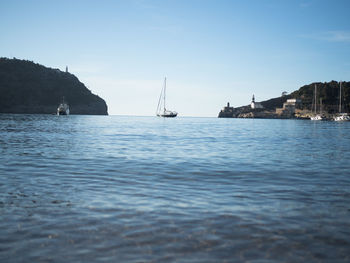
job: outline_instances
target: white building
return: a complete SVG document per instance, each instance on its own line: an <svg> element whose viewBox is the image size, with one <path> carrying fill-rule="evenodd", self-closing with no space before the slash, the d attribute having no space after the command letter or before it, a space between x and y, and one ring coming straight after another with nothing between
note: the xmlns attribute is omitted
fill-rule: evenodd
<svg viewBox="0 0 350 263"><path fill-rule="evenodd" d="M287 101L283 103L283 108L276 108L276 113L280 115L293 115L295 114L295 110L301 107L301 105L302 101L299 99L287 99Z"/></svg>
<svg viewBox="0 0 350 263"><path fill-rule="evenodd" d="M251 109L260 109L264 108L262 104L258 102L255 102L255 98L253 94L251 105Z"/></svg>

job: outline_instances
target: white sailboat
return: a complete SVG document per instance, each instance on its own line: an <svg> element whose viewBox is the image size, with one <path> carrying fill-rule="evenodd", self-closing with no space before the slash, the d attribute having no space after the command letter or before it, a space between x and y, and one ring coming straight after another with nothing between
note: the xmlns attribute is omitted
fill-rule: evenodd
<svg viewBox="0 0 350 263"><path fill-rule="evenodd" d="M315 83L314 96L314 115L310 117L310 119L316 121L323 120L323 118L321 114L317 114L317 88Z"/></svg>
<svg viewBox="0 0 350 263"><path fill-rule="evenodd" d="M342 109L341 100L342 102L341 94L342 96L341 89L341 84L342 84L340 80L340 84L339 101L339 113L338 115L334 117L334 121L350 121L350 118L348 114L346 113L342 113Z"/></svg>
<svg viewBox="0 0 350 263"><path fill-rule="evenodd" d="M160 117L176 117L178 113L175 111L171 111L166 109L166 79L165 77L164 84L164 85L161 91L156 112L156 115Z"/></svg>

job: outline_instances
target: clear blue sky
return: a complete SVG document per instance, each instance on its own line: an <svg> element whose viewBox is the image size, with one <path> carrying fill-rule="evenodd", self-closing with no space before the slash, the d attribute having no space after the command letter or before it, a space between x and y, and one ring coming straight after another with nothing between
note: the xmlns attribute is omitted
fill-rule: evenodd
<svg viewBox="0 0 350 263"><path fill-rule="evenodd" d="M229 101L234 106L248 105L254 93L257 101L279 96L282 91L292 92L301 86L315 81L350 80L350 1L297 0L293 1L269 0L244 1L204 0L127 0L123 1L101 0L63 0L59 1L37 0L0 0L0 56L32 60L43 65L64 70L66 65L91 90L105 99L109 107L109 114L142 115L154 115L164 77L168 77L168 101L169 109L178 111L180 116L216 116L221 108Z"/></svg>

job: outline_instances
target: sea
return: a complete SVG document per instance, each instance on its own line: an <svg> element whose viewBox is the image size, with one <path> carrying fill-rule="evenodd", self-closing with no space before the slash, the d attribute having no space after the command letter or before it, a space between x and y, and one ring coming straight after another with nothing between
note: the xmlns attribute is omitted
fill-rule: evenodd
<svg viewBox="0 0 350 263"><path fill-rule="evenodd" d="M179 117L168 119L153 117L115 116L68 116L0 114L0 262L350 262L350 122L336 122L301 120L237 119Z"/></svg>

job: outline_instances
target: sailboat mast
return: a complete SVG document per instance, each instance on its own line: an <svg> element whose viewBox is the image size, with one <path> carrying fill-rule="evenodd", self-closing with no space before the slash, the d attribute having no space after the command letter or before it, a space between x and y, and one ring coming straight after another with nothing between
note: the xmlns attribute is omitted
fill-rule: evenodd
<svg viewBox="0 0 350 263"><path fill-rule="evenodd" d="M166 78L165 76L164 85L164 113L166 110L166 104L165 106L166 98Z"/></svg>
<svg viewBox="0 0 350 263"><path fill-rule="evenodd" d="M317 95L316 94L317 90L316 83L315 86L314 98L315 104L315 115L317 111L317 99L316 101Z"/></svg>
<svg viewBox="0 0 350 263"><path fill-rule="evenodd" d="M341 86L342 82L340 80L340 90L339 103L339 113L341 113Z"/></svg>

